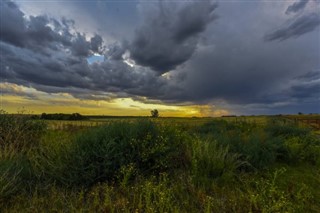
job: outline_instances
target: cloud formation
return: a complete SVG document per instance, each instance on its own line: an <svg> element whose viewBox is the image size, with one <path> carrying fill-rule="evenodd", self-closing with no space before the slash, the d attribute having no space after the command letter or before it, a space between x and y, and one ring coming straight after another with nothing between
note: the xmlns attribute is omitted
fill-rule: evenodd
<svg viewBox="0 0 320 213"><path fill-rule="evenodd" d="M197 1L185 2L180 5L173 5L172 2L160 1L157 8L147 14L141 27L137 29L129 48L132 58L137 64L151 68L160 74L165 73L175 68L186 61L192 56L196 49L198 41L198 35L205 30L210 22L216 17L213 13L217 6L217 5L208 0L199 2Z"/></svg>
<svg viewBox="0 0 320 213"><path fill-rule="evenodd" d="M137 26L127 39L120 38L115 42L96 32L83 32L76 26L77 20L52 18L48 15L27 15L12 1L1 1L0 21L3 26L0 30L0 59L1 79L5 82L21 85L52 94L59 93L67 93L78 99L98 101L129 97L139 102L150 103L162 103L178 105L193 104L211 105L207 110L218 109L241 113L278 113L282 110L296 110L300 107L315 111L319 105L319 46L314 44L318 41L316 29L319 24L319 14L300 7L288 15L295 15L280 28L262 38L264 33L278 25L280 16L283 22L287 19L282 10L263 12L265 4L260 2L250 3L241 2L233 4L221 2L218 8L211 0L178 2L164 1L138 4L141 19L136 20ZM95 54L103 55L105 60L89 64L87 58ZM5 92L23 96L22 92L8 87ZM270 17L270 12L279 13L279 17ZM288 7L285 2L276 2L281 6ZM121 21L114 20L115 24L121 25ZM103 29L112 33L113 28ZM271 41L288 41L284 42L264 42ZM288 39L300 36L300 39ZM217 13L220 17L215 21ZM308 33L309 37L301 36Z"/></svg>
<svg viewBox="0 0 320 213"><path fill-rule="evenodd" d="M27 17L18 7L14 2L5 0L0 2L1 12L0 18L1 22L0 39L2 41L18 47L30 49L35 52L39 52L43 54L49 54L53 51L61 51L70 50L76 56L81 56L86 57L95 52L99 52L103 49L101 36L96 35L88 41L85 34L81 34L78 32L72 34L74 21L63 18L61 22L53 18L49 18L47 15L31 16Z"/></svg>
<svg viewBox="0 0 320 213"><path fill-rule="evenodd" d="M288 7L285 13L287 14L294 13L298 12L304 9L306 6L309 0L301 0L299 1L294 3Z"/></svg>
<svg viewBox="0 0 320 213"><path fill-rule="evenodd" d="M119 52L116 47L112 48L106 53L102 37L96 34L88 40L85 34L78 32L74 28L74 21L63 18L61 21L45 16L25 16L19 9L15 3L8 1L2 1L1 4L4 13L1 13L1 23L7 23L0 31L1 67L1 77L6 81L24 85L28 85L46 92L59 92L68 90L73 95L78 96L82 93L91 93L100 94L101 91L118 93L120 97L129 92L136 94L141 94L141 90L146 90L149 94L158 93L159 90L151 89L155 86L159 89L163 84L162 79L158 79L154 73L148 69L141 67L132 67L121 60L121 56L124 52L124 48ZM88 64L86 58L94 53L106 54L107 58L103 63ZM2 21L10 17L14 20L20 21L9 23ZM82 95L88 97L94 97Z"/></svg>
<svg viewBox="0 0 320 213"><path fill-rule="evenodd" d="M307 33L314 31L320 24L320 14L315 12L309 14L303 15L291 21L291 23L265 36L265 40L269 41L278 40L282 41L291 38L295 38Z"/></svg>

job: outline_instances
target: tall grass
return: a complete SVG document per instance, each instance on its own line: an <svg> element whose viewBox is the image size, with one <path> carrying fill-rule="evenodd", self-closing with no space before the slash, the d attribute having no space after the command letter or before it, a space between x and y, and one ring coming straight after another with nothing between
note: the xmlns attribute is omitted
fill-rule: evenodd
<svg viewBox="0 0 320 213"><path fill-rule="evenodd" d="M27 155L30 150L38 145L39 139L41 134L44 133L45 127L44 123L34 121L28 116L22 114L16 115L10 115L1 110L0 111L0 200L6 199L18 192L25 189L32 181L32 171Z"/></svg>
<svg viewBox="0 0 320 213"><path fill-rule="evenodd" d="M264 126L259 126L253 123L237 122L229 123L225 121L211 121L195 129L195 132L198 132L202 138L211 137L219 144L224 146L228 146L231 152L242 154L243 160L247 160L251 164L251 168L260 169L268 168L277 162L283 162L292 163L298 161L306 161L319 166L319 153L320 141L317 137L312 135L310 129L297 126L295 123L285 122L283 120L272 119Z"/></svg>
<svg viewBox="0 0 320 213"><path fill-rule="evenodd" d="M3 139L0 151L0 212L39 211L43 209L50 211L77 212L270 212L293 211L304 212L317 211L320 207L317 202L320 198L317 188L320 184L319 155L320 140L305 130L299 130L297 126L283 127L283 123L271 122L265 126L242 122L213 121L193 127L138 119L134 121L111 122L105 125L75 132L52 130L43 131L41 124L23 117L3 114L1 127ZM14 133L16 128L23 131L15 137L4 135ZM18 125L12 130L3 124L11 123L7 126ZM280 125L280 130L274 129L274 125ZM278 170L280 164L287 168Z"/></svg>
<svg viewBox="0 0 320 213"><path fill-rule="evenodd" d="M204 140L196 139L189 148L192 153L192 160L191 171L192 175L197 182L202 184L206 184L206 182L214 180L220 178L233 178L242 167L248 166L247 162L243 160L241 154L231 152L228 146L223 146L216 141L208 139Z"/></svg>
<svg viewBox="0 0 320 213"><path fill-rule="evenodd" d="M268 122L266 129L266 130L271 136L278 137L280 137L278 136L286 138L293 137L306 137L311 131L311 129L304 127L300 127L299 128L298 123L293 123L295 122L277 118L279 119L269 119Z"/></svg>
<svg viewBox="0 0 320 213"><path fill-rule="evenodd" d="M22 151L36 145L38 143L40 135L45 131L46 127L44 122L35 121L29 116L22 113L15 115L9 114L2 110L0 110L0 149L9 146L18 151Z"/></svg>

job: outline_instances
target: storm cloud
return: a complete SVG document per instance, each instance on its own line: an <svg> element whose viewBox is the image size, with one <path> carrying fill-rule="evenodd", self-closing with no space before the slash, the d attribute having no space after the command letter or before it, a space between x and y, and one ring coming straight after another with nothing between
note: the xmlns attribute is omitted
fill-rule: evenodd
<svg viewBox="0 0 320 213"><path fill-rule="evenodd" d="M196 49L198 41L199 34L204 31L209 23L216 17L213 13L217 6L217 5L208 0L199 2L197 1L186 2L179 6L171 4L170 2L166 4L166 1L160 1L158 7L148 14L147 14L141 27L136 30L136 33L129 47L132 59L138 64L152 68L160 74L162 74L171 70L188 60L192 56Z"/></svg>
<svg viewBox="0 0 320 213"><path fill-rule="evenodd" d="M101 30L90 32L80 30L80 22L67 18L55 18L47 14L35 14L24 11L15 3L10 1L1 1L0 57L1 81L32 88L49 93L67 93L79 99L102 100L111 100L118 97L129 97L140 102L153 103L166 103L178 105L191 104L207 104L238 113L280 113L284 111L308 110L319 111L319 93L320 53L317 27L320 23L319 13L307 8L312 1L304 2L299 1L288 6L287 2L277 2L279 8L267 2L221 2L219 7L211 1L168 1L131 3L130 9L136 9L140 19L135 19L130 29L135 29L116 40L113 36L130 30L109 28L101 24L104 32L110 31L110 37L100 34ZM115 12L113 21L121 27L124 14ZM88 56L97 55L103 59L98 62L88 63ZM8 87L5 92L23 96L23 92ZM93 6L89 14L94 14ZM287 8L287 16L282 8ZM88 7L83 6L83 12Z"/></svg>
<svg viewBox="0 0 320 213"><path fill-rule="evenodd" d="M68 49L72 51L75 56L87 56L102 49L102 36L96 35L87 41L85 34L81 34L78 32L74 35L71 30L73 26L74 21L70 20L62 19L61 22L53 18L49 18L47 15L31 16L27 17L18 7L14 2L5 0L0 2L1 10L0 20L1 20L0 40L2 41L18 47L31 49L35 52L40 52L43 54L50 54L50 51L55 51Z"/></svg>
<svg viewBox="0 0 320 213"><path fill-rule="evenodd" d="M1 54L0 58L1 66L1 78L6 81L36 88L46 92L52 92L53 87L55 92L59 92L68 90L75 95L82 92L84 87L93 93L98 94L102 91L119 93L121 96L128 91L133 91L133 93L142 93L135 90L146 90L149 94L160 92L150 88L155 86L159 89L163 84L162 79L158 79L154 73L148 69L141 67L133 68L119 59L123 52L117 53L113 52L110 58L100 63L87 64L87 57L93 53L104 54L105 49L102 37L96 34L88 40L85 34L75 31L74 26L74 21L63 18L61 22L55 19L44 16L33 16L27 17L19 9L15 3L8 1L2 3L4 13L2 13L1 22L7 23L0 31L0 46ZM7 22L2 20L7 19L7 15L18 22L12 22L10 26ZM21 29L16 31L12 29Z"/></svg>

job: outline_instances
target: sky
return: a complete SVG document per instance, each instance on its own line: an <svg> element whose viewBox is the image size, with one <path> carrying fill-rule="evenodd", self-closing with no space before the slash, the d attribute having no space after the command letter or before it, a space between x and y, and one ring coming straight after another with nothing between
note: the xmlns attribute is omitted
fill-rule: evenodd
<svg viewBox="0 0 320 213"><path fill-rule="evenodd" d="M23 110L33 113L78 113L96 115L150 115L150 110L158 108L160 116L205 116L277 114L320 113L320 0L132 0L0 0L0 87L1 91L0 108L11 113Z"/></svg>

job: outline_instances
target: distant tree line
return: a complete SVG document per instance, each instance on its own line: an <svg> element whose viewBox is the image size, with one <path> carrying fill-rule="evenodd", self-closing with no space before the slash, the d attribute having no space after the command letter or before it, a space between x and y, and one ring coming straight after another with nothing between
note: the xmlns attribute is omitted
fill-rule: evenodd
<svg viewBox="0 0 320 213"><path fill-rule="evenodd" d="M42 113L40 117L40 119L49 120L83 120L87 119L86 117L78 113L67 114L59 113L52 114Z"/></svg>

